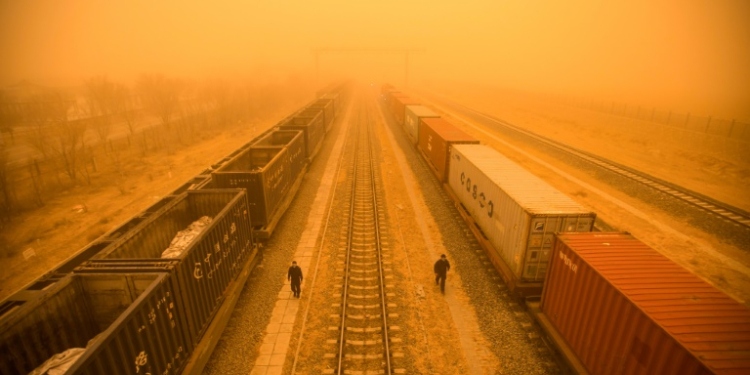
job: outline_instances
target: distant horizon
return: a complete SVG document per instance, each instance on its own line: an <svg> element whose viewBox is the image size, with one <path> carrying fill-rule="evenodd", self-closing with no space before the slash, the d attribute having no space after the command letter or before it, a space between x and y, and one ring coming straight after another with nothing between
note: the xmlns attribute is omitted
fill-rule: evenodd
<svg viewBox="0 0 750 375"><path fill-rule="evenodd" d="M555 1L507 2L491 0L469 0L462 3L434 2L425 7L421 2L388 0L360 3L341 0L324 0L291 4L275 2L227 2L209 3L168 0L156 2L136 1L123 3L82 0L74 2L0 2L0 49L7 58L0 61L0 86L25 80L51 86L74 86L90 77L104 75L117 82L132 82L142 73L154 72L190 80L219 79L279 82L296 75L314 80L317 68L322 81L344 77L381 82L402 82L406 57L396 52L407 48L421 51L408 56L410 84L421 85L432 82L464 82L590 98L605 98L629 103L723 117L750 118L750 2L742 0L720 0L708 2L653 2L645 0L614 0L605 3L583 0L562 3ZM317 61L312 51L321 48L335 49L319 55Z"/></svg>
<svg viewBox="0 0 750 375"><path fill-rule="evenodd" d="M508 2L489 0L469 0L459 3L385 0L374 2L327 0L289 4L278 2L187 2L178 0L117 2L78 0L74 2L0 2L0 49L7 58L0 60L0 85L10 85L23 79L49 86L76 86L90 77L105 75L117 82L134 82L142 73L159 73L182 79L281 82L295 76L322 81L350 77L366 81L403 83L405 60L409 61L409 85L455 82L608 100L722 117L750 119L750 1L740 0L654 2L645 0L613 0L605 3L593 0ZM400 52L406 49L416 50L407 56ZM328 49L316 56L315 49Z"/></svg>
<svg viewBox="0 0 750 375"><path fill-rule="evenodd" d="M711 113L691 110L674 106L672 107L650 103L620 100L616 100L599 96L584 96L579 93L567 93L550 90L536 90L520 87L505 86L476 82L447 81L443 82L423 82L411 83L410 88L421 88L457 84L467 88L473 86L502 91L512 91L541 96L547 96L564 97L569 100L603 103L612 103L618 106L624 105L643 108L645 110L672 111L676 114L685 114L689 113L693 116L706 117L710 116L716 119L734 120L744 123L750 123L750 111L744 116L737 114L723 114L715 112ZM85 85L84 79L80 83L56 86L40 84L25 78L13 84L0 86L0 92L17 85L24 83L43 89L60 89L64 90L83 89ZM164 75L170 78L185 79L199 83L206 83L218 80L232 84L232 80L213 77L200 79ZM380 85L387 83L393 85L396 89L407 90L398 84L399 79L386 82L368 82ZM125 84L132 87L137 79L127 82L115 80L105 75L111 81ZM336 78L322 82L316 90L324 87L331 82L335 82ZM240 80L242 84L251 82L250 78ZM261 83L268 84L269 80ZM367 81L362 80L363 84ZM280 79L275 82L284 80Z"/></svg>

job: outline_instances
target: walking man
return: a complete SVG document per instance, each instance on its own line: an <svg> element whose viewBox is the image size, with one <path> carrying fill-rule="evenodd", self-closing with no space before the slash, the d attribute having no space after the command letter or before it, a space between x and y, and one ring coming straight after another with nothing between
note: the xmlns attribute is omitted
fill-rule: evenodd
<svg viewBox="0 0 750 375"><path fill-rule="evenodd" d="M436 285L440 284L441 292L444 293L445 291L445 284L447 273L450 268L450 264L447 259L445 254L442 254L440 259L436 262L434 266L434 270L436 277L435 281Z"/></svg>
<svg viewBox="0 0 750 375"><path fill-rule="evenodd" d="M291 266L289 267L288 274L288 278L291 282L291 288L296 298L299 298L301 289L300 288L301 282L303 279L303 275L300 267L298 266L296 261L293 261Z"/></svg>

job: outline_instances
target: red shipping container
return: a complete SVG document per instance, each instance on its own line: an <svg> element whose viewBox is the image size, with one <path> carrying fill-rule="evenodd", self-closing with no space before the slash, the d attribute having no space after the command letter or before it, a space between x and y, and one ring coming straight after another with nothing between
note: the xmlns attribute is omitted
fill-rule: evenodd
<svg viewBox="0 0 750 375"><path fill-rule="evenodd" d="M750 310L714 287L628 234L591 232L587 233L557 233L541 302L541 310L591 374L658 374L662 375L721 374L750 374Z"/></svg>
<svg viewBox="0 0 750 375"><path fill-rule="evenodd" d="M385 98L386 103L390 106L395 96L409 96L396 89L390 89L386 91ZM392 108L389 109L392 111Z"/></svg>
<svg viewBox="0 0 750 375"><path fill-rule="evenodd" d="M419 138L418 142L419 148L431 166L441 182L445 182L448 175L449 160L452 144L479 144L478 140L462 131L447 121L441 118L420 118L419 129Z"/></svg>
<svg viewBox="0 0 750 375"><path fill-rule="evenodd" d="M384 96L387 94L388 90L391 90L395 88L391 85L386 83L381 86L381 95Z"/></svg>
<svg viewBox="0 0 750 375"><path fill-rule="evenodd" d="M413 105L420 104L420 102L407 96L394 96L391 104L392 106L392 110L398 124L403 125L404 124L405 116L406 105Z"/></svg>

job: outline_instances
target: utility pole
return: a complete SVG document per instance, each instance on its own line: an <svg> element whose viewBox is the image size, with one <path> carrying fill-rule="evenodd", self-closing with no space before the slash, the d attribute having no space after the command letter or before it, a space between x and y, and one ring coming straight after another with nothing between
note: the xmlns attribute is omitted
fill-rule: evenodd
<svg viewBox="0 0 750 375"><path fill-rule="evenodd" d="M409 50L404 53L405 58L405 62L404 83L404 87L408 89L409 75Z"/></svg>

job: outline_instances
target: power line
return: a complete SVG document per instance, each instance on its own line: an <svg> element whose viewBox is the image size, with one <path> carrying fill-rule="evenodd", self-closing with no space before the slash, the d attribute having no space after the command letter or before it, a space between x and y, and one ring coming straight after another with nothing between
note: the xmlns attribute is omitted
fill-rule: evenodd
<svg viewBox="0 0 750 375"><path fill-rule="evenodd" d="M419 48L331 48L325 47L323 48L317 48L312 50L315 62L316 81L319 81L319 59L321 54L399 54L404 56L404 87L408 87L409 73L409 58L410 54L421 53L426 50Z"/></svg>

